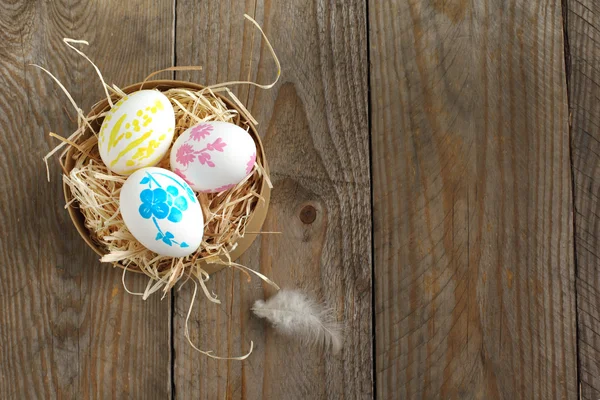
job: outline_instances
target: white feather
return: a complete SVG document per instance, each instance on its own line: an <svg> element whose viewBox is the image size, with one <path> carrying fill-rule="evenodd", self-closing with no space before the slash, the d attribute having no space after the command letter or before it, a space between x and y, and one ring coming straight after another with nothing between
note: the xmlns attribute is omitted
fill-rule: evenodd
<svg viewBox="0 0 600 400"><path fill-rule="evenodd" d="M277 331L283 334L301 339L304 343L315 344L332 348L334 354L339 352L342 346L341 329L333 315L332 310L326 309L300 291L283 289L266 301L259 300L254 303L252 310L256 315L269 321Z"/></svg>

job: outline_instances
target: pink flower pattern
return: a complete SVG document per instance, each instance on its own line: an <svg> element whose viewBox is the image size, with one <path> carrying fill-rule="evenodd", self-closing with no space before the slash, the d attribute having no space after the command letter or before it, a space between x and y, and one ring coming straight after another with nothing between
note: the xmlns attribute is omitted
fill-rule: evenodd
<svg viewBox="0 0 600 400"><path fill-rule="evenodd" d="M219 137L211 143L208 143L205 148L196 151L192 144L189 143L190 140L194 140L191 135L177 151L175 160L185 167L186 167L197 158L197 159L202 165L206 165L211 168L215 167L215 163L211 159L209 152L214 151L223 152L223 150L227 145L227 143L223 141L221 137Z"/></svg>
<svg viewBox="0 0 600 400"><path fill-rule="evenodd" d="M215 140L207 144L206 147L200 150L196 150L190 141L194 141L198 142L209 136L213 130L213 126L206 124L200 124L192 130L189 137L178 149L176 155L176 161L182 165L184 169L175 168L173 171L192 187L193 184L186 176L185 172L189 164L197 160L202 164L214 169L215 164L211 159L210 152L217 151L222 153L227 145L220 136ZM237 184L228 184L211 190L204 190L205 193L216 192L222 192L234 188ZM256 153L251 155L246 167L246 174L249 174L253 169L256 159Z"/></svg>
<svg viewBox="0 0 600 400"><path fill-rule="evenodd" d="M199 124L191 130L190 136L190 140L191 139L195 141L199 141L205 138L210 135L213 129L213 126L208 124Z"/></svg>
<svg viewBox="0 0 600 400"><path fill-rule="evenodd" d="M198 154L198 161L203 165L207 165L212 168L212 167L216 167L215 166L214 162L211 161L211 157L209 153L205 152Z"/></svg>
<svg viewBox="0 0 600 400"><path fill-rule="evenodd" d="M177 150L176 157L177 162L178 162L184 166L186 166L191 162L193 161L195 157L195 153L194 148L189 144L185 143Z"/></svg>
<svg viewBox="0 0 600 400"><path fill-rule="evenodd" d="M221 152L223 152L223 150L226 145L226 143L222 141L222 139L223 138L219 137L213 143L209 143L206 148L207 150L211 151L215 150Z"/></svg>
<svg viewBox="0 0 600 400"><path fill-rule="evenodd" d="M246 169L246 175L250 174L254 166L256 159L256 153L255 153L253 154L252 154L247 164Z"/></svg>

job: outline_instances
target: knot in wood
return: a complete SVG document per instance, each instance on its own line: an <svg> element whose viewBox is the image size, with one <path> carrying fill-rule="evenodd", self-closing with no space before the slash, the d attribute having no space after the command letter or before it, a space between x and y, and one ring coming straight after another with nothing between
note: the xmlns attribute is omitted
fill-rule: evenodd
<svg viewBox="0 0 600 400"><path fill-rule="evenodd" d="M302 208L300 212L300 220L305 224L312 224L316 219L317 214L317 210L311 205L307 205Z"/></svg>

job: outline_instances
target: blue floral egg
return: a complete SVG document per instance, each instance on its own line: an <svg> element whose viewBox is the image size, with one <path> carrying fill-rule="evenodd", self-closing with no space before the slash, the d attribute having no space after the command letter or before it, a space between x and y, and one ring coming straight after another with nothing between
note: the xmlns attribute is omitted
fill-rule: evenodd
<svg viewBox="0 0 600 400"><path fill-rule="evenodd" d="M128 177L121 190L120 197L120 210L125 224L134 237L147 248L162 256L183 257L196 251L202 241L204 225L203 214L199 203L190 187L182 178L170 171L160 168L150 167L138 170Z"/></svg>

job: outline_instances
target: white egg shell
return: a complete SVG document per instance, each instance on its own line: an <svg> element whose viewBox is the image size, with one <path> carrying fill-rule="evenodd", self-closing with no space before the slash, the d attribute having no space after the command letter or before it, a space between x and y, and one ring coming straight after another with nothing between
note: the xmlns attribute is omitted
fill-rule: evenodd
<svg viewBox="0 0 600 400"><path fill-rule="evenodd" d="M161 255L175 257L183 257L196 251L202 241L204 226L204 221L201 207L192 190L181 178L172 172L162 168L150 167L141 169L133 173L128 177L121 190L120 197L120 210L125 224L134 237L147 248Z"/></svg>
<svg viewBox="0 0 600 400"><path fill-rule="evenodd" d="M189 183L194 190L201 192L220 192L232 188L250 174L254 166L256 158L256 145L250 134L237 125L225 122L203 122L189 128L178 137L173 146L170 157L171 169Z"/></svg>
<svg viewBox="0 0 600 400"><path fill-rule="evenodd" d="M117 102L105 117L99 134L98 145L100 156L107 167L116 174L127 175L141 168L156 165L166 154L173 140L175 124L174 110L168 98L160 92L155 90L141 90L128 95Z"/></svg>

